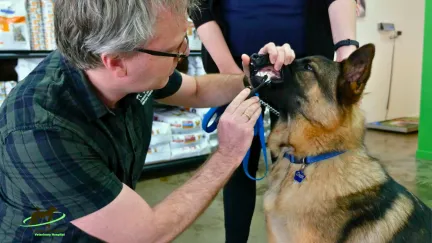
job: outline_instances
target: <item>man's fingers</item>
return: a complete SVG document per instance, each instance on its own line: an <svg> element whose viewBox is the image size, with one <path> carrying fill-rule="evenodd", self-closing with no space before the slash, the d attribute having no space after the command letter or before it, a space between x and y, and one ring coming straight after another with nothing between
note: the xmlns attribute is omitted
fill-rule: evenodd
<svg viewBox="0 0 432 243"><path fill-rule="evenodd" d="M256 109L260 107L259 99L257 97L253 97L245 101L239 106L235 112L235 116L236 115L240 117L246 117L248 118L246 121L252 116Z"/></svg>
<svg viewBox="0 0 432 243"><path fill-rule="evenodd" d="M258 106L258 109L256 109L250 119L247 123L250 125L254 126L256 123L258 119L262 112L262 110L261 106Z"/></svg>
<svg viewBox="0 0 432 243"><path fill-rule="evenodd" d="M249 78L250 78L250 71L249 67L250 61L250 57L248 55L244 54L241 57L242 61L243 71L245 75Z"/></svg>
<svg viewBox="0 0 432 243"><path fill-rule="evenodd" d="M251 91L251 89L247 88L245 88L237 95L227 107L225 111L225 112L233 114L235 111L242 102L247 98Z"/></svg>

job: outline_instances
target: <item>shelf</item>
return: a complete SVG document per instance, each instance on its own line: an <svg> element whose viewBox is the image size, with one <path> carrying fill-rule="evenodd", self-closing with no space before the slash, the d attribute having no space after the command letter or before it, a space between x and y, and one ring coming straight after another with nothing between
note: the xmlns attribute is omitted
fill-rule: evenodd
<svg viewBox="0 0 432 243"><path fill-rule="evenodd" d="M44 58L53 51L45 50L34 51L24 50L0 50L0 59L8 59L27 58ZM190 56L200 56L202 52L195 50L194 50L190 52Z"/></svg>
<svg viewBox="0 0 432 243"><path fill-rule="evenodd" d="M144 165L141 177L154 177L154 176L158 177L160 173L166 174L171 172L175 173L179 173L179 171L186 170L197 166L203 163L208 159L209 155L203 155L199 156L186 158L175 160L160 162L152 163Z"/></svg>
<svg viewBox="0 0 432 243"><path fill-rule="evenodd" d="M201 51L195 50L191 50L190 52L190 56L200 56L201 55Z"/></svg>
<svg viewBox="0 0 432 243"><path fill-rule="evenodd" d="M0 59L8 59L27 58L44 58L49 54L53 51L46 50L42 51L36 51L16 50L0 50Z"/></svg>

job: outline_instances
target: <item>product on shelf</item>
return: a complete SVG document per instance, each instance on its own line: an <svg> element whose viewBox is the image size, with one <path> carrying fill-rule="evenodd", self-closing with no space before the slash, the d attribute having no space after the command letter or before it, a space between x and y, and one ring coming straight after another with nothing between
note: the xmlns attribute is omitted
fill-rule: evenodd
<svg viewBox="0 0 432 243"><path fill-rule="evenodd" d="M193 21L189 18L188 19L188 24L187 33L189 44L189 46L190 50L194 50L197 51L201 50L202 43L198 35L197 30L194 25Z"/></svg>
<svg viewBox="0 0 432 243"><path fill-rule="evenodd" d="M150 146L148 150L145 162L145 164L149 164L158 162L162 162L167 161L171 159L171 149L169 143L165 143L167 144L161 144Z"/></svg>
<svg viewBox="0 0 432 243"><path fill-rule="evenodd" d="M201 127L202 123L202 118L197 114L181 108L174 108L172 109L156 109L154 113L154 119L153 123L151 145L148 151L145 163L147 164L193 157L209 154L211 152L211 148L209 144L209 135L204 132Z"/></svg>
<svg viewBox="0 0 432 243"><path fill-rule="evenodd" d="M20 81L22 80L30 74L40 63L43 59L44 58L19 58L16 65L15 70L18 76L18 81Z"/></svg>
<svg viewBox="0 0 432 243"><path fill-rule="evenodd" d="M55 37L54 32L54 5L53 0L42 0L42 13L44 30L44 34L45 46L47 50L52 50L56 49Z"/></svg>
<svg viewBox="0 0 432 243"><path fill-rule="evenodd" d="M190 111L189 112L197 114L202 120L206 114L206 113L210 111L210 108L187 108L186 110Z"/></svg>
<svg viewBox="0 0 432 243"><path fill-rule="evenodd" d="M172 139L170 124L156 121L153 121L152 127L152 131L150 145L148 149L146 158L145 162L146 164L160 162L169 160L171 156L171 152L170 143Z"/></svg>
<svg viewBox="0 0 432 243"><path fill-rule="evenodd" d="M192 56L189 56L188 59L188 67L187 74L191 76L196 76L195 60Z"/></svg>
<svg viewBox="0 0 432 243"><path fill-rule="evenodd" d="M172 139L170 144L172 149L176 148L180 148L194 145L201 144L208 139L208 135L207 137L203 130L202 132L199 132L187 134L174 134L172 135Z"/></svg>
<svg viewBox="0 0 432 243"><path fill-rule="evenodd" d="M178 159L193 157L209 154L211 151L207 141L203 139L203 142L199 144L177 148L171 148L171 160Z"/></svg>
<svg viewBox="0 0 432 243"><path fill-rule="evenodd" d="M184 133L189 133L198 131L202 130L201 127L202 124L201 119L198 115L181 109L162 109L154 111L154 121L158 121L168 123L170 124L172 133L175 134Z"/></svg>
<svg viewBox="0 0 432 243"><path fill-rule="evenodd" d="M0 0L0 50L30 50L30 36L29 32L26 5L26 0Z"/></svg>
<svg viewBox="0 0 432 243"><path fill-rule="evenodd" d="M44 31L42 11L42 1L40 0L27 0L27 9L29 18L28 25L30 30L31 42L31 49L34 50L46 50Z"/></svg>
<svg viewBox="0 0 432 243"><path fill-rule="evenodd" d="M197 56L193 57L195 58L195 67L196 75L198 76L205 75L206 73L201 56Z"/></svg>
<svg viewBox="0 0 432 243"><path fill-rule="evenodd" d="M7 96L12 90L16 85L18 83L14 81L7 81L5 82L0 82L0 106L3 103Z"/></svg>
<svg viewBox="0 0 432 243"><path fill-rule="evenodd" d="M205 70L203 66L202 58L199 56L189 56L188 60L189 62L188 66L188 70L187 74L193 76L200 76L206 74Z"/></svg>
<svg viewBox="0 0 432 243"><path fill-rule="evenodd" d="M170 124L156 121L153 121L151 138L150 145L152 145L169 144L172 140L172 135L171 131Z"/></svg>

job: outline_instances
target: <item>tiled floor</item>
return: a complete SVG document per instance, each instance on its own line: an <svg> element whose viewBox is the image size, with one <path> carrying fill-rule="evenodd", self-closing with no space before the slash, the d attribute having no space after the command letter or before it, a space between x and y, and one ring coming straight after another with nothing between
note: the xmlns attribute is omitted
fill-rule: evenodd
<svg viewBox="0 0 432 243"><path fill-rule="evenodd" d="M406 135L374 131L369 131L366 136L366 144L371 155L381 160L391 175L399 182L423 200L430 206L432 206L432 161L416 161L415 154L417 147L417 134ZM223 211L222 196L220 192L216 199L198 220L178 238L173 242L180 243L220 243L224 242ZM137 192L148 201L150 205L154 205L187 180L193 172L184 172L179 174L163 177L153 179L143 180L137 185ZM249 242L254 243L266 242L264 218L262 207L262 196L266 188L265 180L257 182L257 199L256 208L251 227Z"/></svg>

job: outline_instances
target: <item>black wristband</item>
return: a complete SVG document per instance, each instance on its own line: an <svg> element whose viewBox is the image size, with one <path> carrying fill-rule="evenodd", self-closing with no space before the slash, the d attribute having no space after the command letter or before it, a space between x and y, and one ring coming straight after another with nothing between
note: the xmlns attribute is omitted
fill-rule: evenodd
<svg viewBox="0 0 432 243"><path fill-rule="evenodd" d="M358 49L359 47L359 42L354 40L348 39L344 40L342 40L338 42L334 45L334 50L337 51L340 47L345 46L355 45Z"/></svg>

